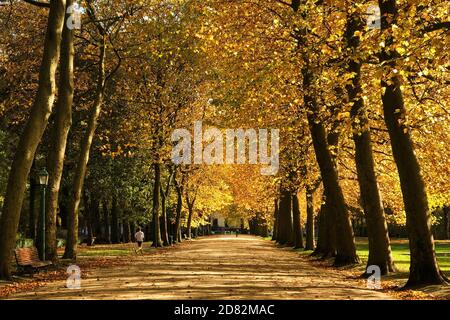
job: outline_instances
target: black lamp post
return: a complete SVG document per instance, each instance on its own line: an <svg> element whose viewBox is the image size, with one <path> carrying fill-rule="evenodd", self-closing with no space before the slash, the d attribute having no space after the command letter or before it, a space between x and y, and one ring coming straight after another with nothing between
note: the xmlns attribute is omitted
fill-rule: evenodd
<svg viewBox="0 0 450 320"><path fill-rule="evenodd" d="M38 175L39 179L39 183L41 187L41 230L42 234L41 253L42 257L41 258L44 262L45 258L45 241L46 243L45 234L45 228L46 228L45 224L46 220L45 214L46 208L45 209L46 188L47 184L48 186L48 181L49 175L46 169L44 168L39 171Z"/></svg>

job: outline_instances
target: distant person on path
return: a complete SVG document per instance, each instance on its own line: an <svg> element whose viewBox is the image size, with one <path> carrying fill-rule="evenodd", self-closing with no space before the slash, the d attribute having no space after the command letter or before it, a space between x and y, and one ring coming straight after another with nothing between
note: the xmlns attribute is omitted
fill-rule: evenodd
<svg viewBox="0 0 450 320"><path fill-rule="evenodd" d="M143 253L142 250L143 249L142 246L144 239L144 234L141 230L141 228L137 228L137 233L136 231L135 238L138 246L139 247L135 250L137 254L138 252Z"/></svg>

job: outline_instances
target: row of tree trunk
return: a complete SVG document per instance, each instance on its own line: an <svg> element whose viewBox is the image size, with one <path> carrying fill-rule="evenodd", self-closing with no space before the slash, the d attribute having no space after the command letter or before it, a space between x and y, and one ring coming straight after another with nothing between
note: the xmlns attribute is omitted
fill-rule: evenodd
<svg viewBox="0 0 450 320"><path fill-rule="evenodd" d="M299 204L299 200L297 192L293 192L283 188L280 193L280 200L275 202L274 225L272 240L274 240L281 245L290 246L294 248L305 248L305 243L304 243ZM307 220L306 227L307 237L307 244L310 248L314 247L314 217L310 215Z"/></svg>
<svg viewBox="0 0 450 320"><path fill-rule="evenodd" d="M80 218L80 226L87 231L86 243L89 245L93 243L107 243L133 242L135 233L138 226L134 221L130 220L129 215L130 211L126 209L126 206L114 197L111 199L102 201L92 196L91 197L86 190L83 194L83 202L84 208L82 216ZM163 215L159 215L159 230L160 234L167 233L167 242L164 246L170 245L182 241L184 231L187 239L189 234L193 237L207 235L211 234L210 225L204 225L194 228L182 228L181 223L177 219L173 222L167 218L167 214L165 220ZM147 240L154 242L154 224L152 220L144 229ZM163 228L164 221L167 225Z"/></svg>
<svg viewBox="0 0 450 320"><path fill-rule="evenodd" d="M399 73L390 72L397 68L398 53L390 47L396 43L392 29L397 17L397 7L396 0L379 0L382 18L381 29L386 38L385 45L380 54L380 63L388 67L381 82L383 93L381 98L384 111L384 118L389 134L394 157L398 170L405 207L411 256L410 274L407 287L431 284L440 284L445 282L436 260L433 238L430 227L430 212L424 184L409 131L402 119L406 113L402 95L401 81ZM319 215L319 229L316 254L335 257L335 265L345 265L359 262L356 250L350 216L340 184L336 158L337 152L331 152L337 145L337 136L332 132L328 132L321 109L318 104L314 86L316 69L308 52L300 50L303 65L301 71L303 82L302 90L311 136L324 190L324 199ZM363 210L366 218L369 243L369 252L368 265L377 265L383 274L396 270L392 259L386 222L381 197L376 179L371 139L366 111L362 97L362 89L360 78L362 59L358 58L359 38L354 32L364 30L364 19L355 12L348 13L345 34L348 55L345 71L354 75L346 86L347 96L343 101L351 102L352 107L351 111L355 148L355 160ZM298 226L293 226L296 222L292 215L294 205L292 193L281 188L279 206L276 211L274 238L281 244L296 246L294 233L298 231ZM308 18L306 1L292 1L292 9L300 14L303 19ZM300 48L307 48L306 36L309 30L305 27L294 32Z"/></svg>
<svg viewBox="0 0 450 320"><path fill-rule="evenodd" d="M24 130L20 137L19 143L11 166L0 223L0 279L11 279L11 263L12 253L15 246L16 234L18 228L21 210L25 193L26 185L35 155L37 149L48 123L48 120L53 109L56 91L56 72L59 62L61 41L66 13L66 0L52 0L49 4L49 11L46 34L44 44L44 51L39 75L38 88L37 93L32 106L30 115Z"/></svg>
<svg viewBox="0 0 450 320"><path fill-rule="evenodd" d="M384 91L382 95L382 102L385 122L389 133L394 159L397 166L405 209L410 251L410 274L406 287L412 287L430 284L441 284L445 282L445 278L438 266L436 258L433 236L431 232L431 213L429 208L427 195L419 163L415 153L409 129L405 124L404 118L406 113L405 105L403 100L401 80L400 75L392 71L400 68L397 62L400 54L392 47L396 42L393 30L398 18L397 0L378 0L381 13L381 30L386 35L385 46L381 51L380 62L386 66L385 75L381 81L381 85Z"/></svg>
<svg viewBox="0 0 450 320"><path fill-rule="evenodd" d="M187 228L188 238L191 238L191 227L193 212L193 207L195 200L190 201L187 193L184 189L185 176L183 173L181 180L176 179L177 169L170 166L168 168L168 178L165 185L162 184L161 179L161 164L156 162L153 166L154 170L153 199L151 234L149 234L153 242L152 246L157 247L162 247L171 244L169 240L172 238L173 243L182 242L181 223L183 204L183 195L186 194L186 202L188 209L188 215ZM175 209L175 224L171 225L167 216L167 200L172 189L174 189L177 194L177 201Z"/></svg>
<svg viewBox="0 0 450 320"><path fill-rule="evenodd" d="M49 190L47 194L45 247L46 251L45 257L41 254L43 259L56 260L57 209L67 138L72 119L74 51L73 36L73 29L69 20L73 12L69 10L74 2L73 0L53 0L48 3L39 5L49 8L46 36L44 44L44 52L39 75L38 89L29 118L15 154L10 172L0 224L0 278L7 279L11 278L10 262L15 243L17 229L28 176L33 163L38 145L41 141L54 105L55 95L58 88L58 100L55 107L56 111L50 137L52 147L47 158L47 165L50 173L49 180ZM106 76L106 67L107 30L111 25L106 26L95 17L95 8L91 3L87 3L87 14L97 29L100 39L96 44L99 52L98 69L93 103L89 112L87 129L80 142L79 158L75 169L72 187L69 193L69 204L66 209L68 230L64 258L75 259L78 240L78 214L91 146L103 102L106 82L118 69L120 63ZM38 243L43 241L43 235L36 235L36 218L34 202L36 187L32 176L30 178L32 193L30 201L30 235L36 236ZM56 72L59 65L59 82L56 86ZM112 24L121 23L113 20ZM37 249L42 250L40 244Z"/></svg>
<svg viewBox="0 0 450 320"><path fill-rule="evenodd" d="M267 222L265 218L260 214L256 214L256 216L249 220L249 228L250 234L257 235L263 237L267 237L269 234L269 230Z"/></svg>

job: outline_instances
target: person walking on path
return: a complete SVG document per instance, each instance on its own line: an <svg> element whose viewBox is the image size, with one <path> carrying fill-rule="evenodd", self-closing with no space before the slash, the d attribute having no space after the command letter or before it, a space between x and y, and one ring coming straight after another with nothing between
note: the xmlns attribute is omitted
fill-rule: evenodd
<svg viewBox="0 0 450 320"><path fill-rule="evenodd" d="M144 234L141 230L141 228L137 228L137 233L136 231L135 237L137 244L138 248L135 251L137 254L138 252L143 253L142 248L143 250L142 246L144 239Z"/></svg>

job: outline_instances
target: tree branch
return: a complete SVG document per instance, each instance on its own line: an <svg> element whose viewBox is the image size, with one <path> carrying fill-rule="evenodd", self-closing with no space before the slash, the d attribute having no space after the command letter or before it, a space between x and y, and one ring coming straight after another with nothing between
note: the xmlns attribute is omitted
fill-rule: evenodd
<svg viewBox="0 0 450 320"><path fill-rule="evenodd" d="M45 2L34 0L22 0L25 2L32 5L42 8L50 8L50 4L49 2Z"/></svg>
<svg viewBox="0 0 450 320"><path fill-rule="evenodd" d="M450 21L446 21L442 22L434 23L432 24L427 26L423 29L425 33L426 32L430 32L439 30L443 29L441 30L449 31L450 29Z"/></svg>

